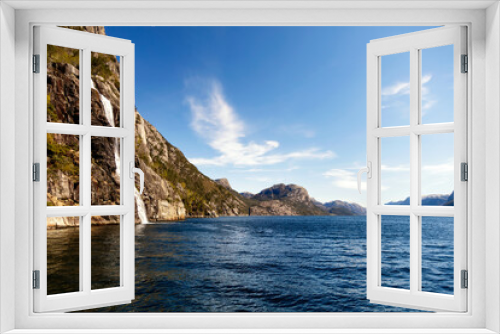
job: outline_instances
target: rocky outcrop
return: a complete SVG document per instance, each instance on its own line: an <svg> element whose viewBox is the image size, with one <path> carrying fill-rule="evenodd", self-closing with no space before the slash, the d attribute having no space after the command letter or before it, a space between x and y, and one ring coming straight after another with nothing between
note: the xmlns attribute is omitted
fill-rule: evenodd
<svg viewBox="0 0 500 334"><path fill-rule="evenodd" d="M229 190L233 190L227 178L219 178L221 179L216 179L215 182L220 185Z"/></svg>

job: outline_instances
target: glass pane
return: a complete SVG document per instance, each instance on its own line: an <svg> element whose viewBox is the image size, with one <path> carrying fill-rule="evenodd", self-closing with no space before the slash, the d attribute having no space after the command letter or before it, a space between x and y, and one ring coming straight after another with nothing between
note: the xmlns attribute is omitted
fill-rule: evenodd
<svg viewBox="0 0 500 334"><path fill-rule="evenodd" d="M381 216L381 286L406 289L410 289L410 220L409 216L387 216Z"/></svg>
<svg viewBox="0 0 500 334"><path fill-rule="evenodd" d="M409 52L404 53L382 56L381 57L381 127L402 126L410 125L410 59Z"/></svg>
<svg viewBox="0 0 500 334"><path fill-rule="evenodd" d="M119 287L120 283L120 216L95 216L91 218L91 289L97 289Z"/></svg>
<svg viewBox="0 0 500 334"><path fill-rule="evenodd" d="M92 137L91 141L92 157L92 185L91 189L92 205L120 205L120 138L96 137Z"/></svg>
<svg viewBox="0 0 500 334"><path fill-rule="evenodd" d="M421 224L422 246L422 258L421 262L422 270L422 291L439 293L454 294L454 219L451 217L421 217Z"/></svg>
<svg viewBox="0 0 500 334"><path fill-rule="evenodd" d="M421 111L422 123L428 124L431 123L454 122L454 68L453 45L439 47L421 50Z"/></svg>
<svg viewBox="0 0 500 334"><path fill-rule="evenodd" d="M47 220L47 294L49 295L80 291L79 269L80 265L80 235L79 230L80 217L49 217Z"/></svg>
<svg viewBox="0 0 500 334"><path fill-rule="evenodd" d="M421 183L422 205L437 206L454 206L454 134L449 133L445 134L421 135Z"/></svg>
<svg viewBox="0 0 500 334"><path fill-rule="evenodd" d="M92 113L91 118L91 125L104 126L120 127L120 68L119 57L95 52L91 52L91 97L92 95L91 109Z"/></svg>
<svg viewBox="0 0 500 334"><path fill-rule="evenodd" d="M381 204L392 205L409 205L410 199L410 140L408 136L403 137L393 137L381 138Z"/></svg>
<svg viewBox="0 0 500 334"><path fill-rule="evenodd" d="M47 122L62 123L79 124L80 120L80 85L79 81L80 55L80 50L51 45L47 45Z"/></svg>
<svg viewBox="0 0 500 334"><path fill-rule="evenodd" d="M47 134L47 206L78 206L80 193L79 184L79 159L80 155L79 142L79 136L75 135L53 134Z"/></svg>

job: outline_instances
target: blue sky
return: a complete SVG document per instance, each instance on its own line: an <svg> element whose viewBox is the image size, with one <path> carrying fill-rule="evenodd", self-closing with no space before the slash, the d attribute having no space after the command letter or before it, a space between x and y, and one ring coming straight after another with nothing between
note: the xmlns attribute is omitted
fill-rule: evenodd
<svg viewBox="0 0 500 334"><path fill-rule="evenodd" d="M205 174L212 178L226 177L237 191L257 192L276 183L294 183L305 187L313 197L321 201L341 199L365 204L366 194L359 195L356 189L355 174L366 162L366 44L371 40L426 29L422 27L105 27L108 35L132 40L136 46L136 104L139 112L161 132L167 140L177 147ZM422 51L422 98L423 122L453 121L453 79L450 62L452 46ZM402 55L384 56L382 60L382 126L408 125L408 100L409 57ZM453 189L450 170L453 142L448 135L433 135L444 137L440 145L431 145L435 140L422 137L422 144L430 148L423 153L423 193L449 193ZM407 138L395 138L390 145L383 146L383 170L382 181L384 201L401 199L410 194L404 182L409 174Z"/></svg>

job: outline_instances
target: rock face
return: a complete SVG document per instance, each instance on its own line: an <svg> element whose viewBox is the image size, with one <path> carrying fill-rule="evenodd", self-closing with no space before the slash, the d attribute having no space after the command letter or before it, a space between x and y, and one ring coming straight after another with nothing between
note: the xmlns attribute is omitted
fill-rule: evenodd
<svg viewBox="0 0 500 334"><path fill-rule="evenodd" d="M221 179L216 179L215 182L220 185L229 190L233 190L227 178L219 178Z"/></svg>

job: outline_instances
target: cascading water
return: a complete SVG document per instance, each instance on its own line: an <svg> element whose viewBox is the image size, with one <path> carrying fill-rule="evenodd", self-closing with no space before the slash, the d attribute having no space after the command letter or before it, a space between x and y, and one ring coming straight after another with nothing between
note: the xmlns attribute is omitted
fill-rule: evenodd
<svg viewBox="0 0 500 334"><path fill-rule="evenodd" d="M148 217L147 218L146 208L141 196L141 195L137 189L135 187L134 189L134 193L137 204L138 215L142 224L149 224Z"/></svg>
<svg viewBox="0 0 500 334"><path fill-rule="evenodd" d="M105 116L107 120L112 127L115 127L115 124L112 104L111 103L109 99L108 99L103 95L99 92L100 99L103 105L104 111ZM120 163L120 149L119 151L120 143L120 139L116 138L115 141L114 150L116 170L116 173L119 177L120 175L121 168ZM97 90L93 81L92 79L91 81L91 86L92 88Z"/></svg>
<svg viewBox="0 0 500 334"><path fill-rule="evenodd" d="M138 215L142 224L149 224L146 208L141 196L138 190L134 187L134 193L137 204L138 211ZM108 99L99 92L99 96L104 108L104 113L107 120L111 126L115 127L113 108L109 99ZM116 170L117 175L120 176L120 149L119 151L120 143L120 139L116 138L115 141L114 151ZM91 80L91 88L97 90L93 80Z"/></svg>

